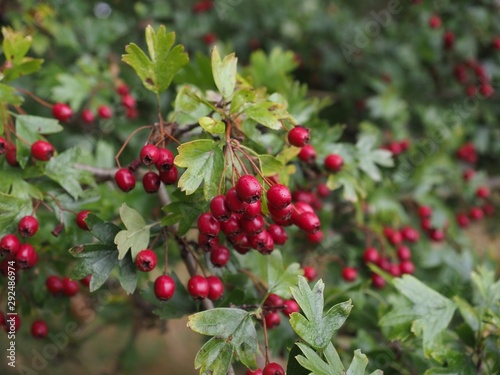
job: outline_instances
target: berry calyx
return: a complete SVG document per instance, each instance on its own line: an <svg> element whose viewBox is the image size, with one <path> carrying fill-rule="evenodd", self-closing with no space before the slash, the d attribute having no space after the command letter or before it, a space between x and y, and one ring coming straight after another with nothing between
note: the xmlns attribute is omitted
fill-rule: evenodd
<svg viewBox="0 0 500 375"><path fill-rule="evenodd" d="M157 162L160 154L159 150L155 145L151 144L146 144L148 145L143 146L140 152L140 158L143 164L147 166L154 164Z"/></svg>
<svg viewBox="0 0 500 375"><path fill-rule="evenodd" d="M154 291L155 295L158 300L165 301L170 300L173 296L175 292L176 287L175 282L171 276L167 275L161 275L155 280L154 285Z"/></svg>
<svg viewBox="0 0 500 375"><path fill-rule="evenodd" d="M230 257L230 253L228 249L226 247L222 246L218 246L211 251L210 256L210 260L214 267L224 267L228 262Z"/></svg>
<svg viewBox="0 0 500 375"><path fill-rule="evenodd" d="M18 226L18 232L22 237L26 238L31 237L35 235L38 229L39 225L38 220L33 216L25 216L19 221Z"/></svg>
<svg viewBox="0 0 500 375"><path fill-rule="evenodd" d="M127 168L121 168L116 172L115 177L115 181L117 185L123 192L128 192L135 188L136 180L134 174Z"/></svg>
<svg viewBox="0 0 500 375"><path fill-rule="evenodd" d="M286 207L290 204L292 200L292 196L290 190L285 186L280 184L276 184L271 187L267 192L268 205L278 209L282 209Z"/></svg>
<svg viewBox="0 0 500 375"><path fill-rule="evenodd" d="M145 173L142 180L143 186L144 189L146 193L151 194L158 192L159 189L161 184L160 176L156 173L152 171L148 171L150 172Z"/></svg>
<svg viewBox="0 0 500 375"><path fill-rule="evenodd" d="M342 156L335 154L329 154L325 159L324 163L325 167L328 171L335 172L337 172L341 170L343 166L344 162Z"/></svg>
<svg viewBox="0 0 500 375"><path fill-rule="evenodd" d="M299 126L296 126L288 132L288 141L292 146L299 147L303 147L307 144L309 143L310 137L310 130L307 128L303 126L297 125Z"/></svg>
<svg viewBox="0 0 500 375"><path fill-rule="evenodd" d="M202 276L198 275L194 275L189 279L187 287L189 294L195 299L203 299L207 297L209 293L209 285L207 279Z"/></svg>
<svg viewBox="0 0 500 375"><path fill-rule="evenodd" d="M156 266L157 262L157 257L153 250L149 249L144 249L139 252L136 257L135 263L138 270L144 272L149 272L153 270Z"/></svg>
<svg viewBox="0 0 500 375"><path fill-rule="evenodd" d="M108 119L112 117L112 111L110 107L106 105L102 105L98 107L97 112L98 116L103 119Z"/></svg>
<svg viewBox="0 0 500 375"><path fill-rule="evenodd" d="M52 113L53 117L62 122L64 122L71 118L73 114L72 110L67 104L63 103L57 103L53 105L52 109Z"/></svg>
<svg viewBox="0 0 500 375"><path fill-rule="evenodd" d="M46 280L45 284L49 292L54 296L56 296L62 294L63 288L63 282L61 278L59 276L55 275L51 275L46 278Z"/></svg>
<svg viewBox="0 0 500 375"><path fill-rule="evenodd" d="M352 282L356 280L357 276L357 271L355 268L351 267L345 267L342 271L342 278L347 282Z"/></svg>
<svg viewBox="0 0 500 375"><path fill-rule="evenodd" d="M68 277L64 277L62 280L62 291L65 296L71 297L77 294L79 290L79 286L77 282L73 280Z"/></svg>
<svg viewBox="0 0 500 375"><path fill-rule="evenodd" d="M209 285L209 289L208 298L213 301L217 300L221 298L224 292L224 286L222 282L219 277L215 276L208 276L206 279Z"/></svg>
<svg viewBox="0 0 500 375"><path fill-rule="evenodd" d="M262 187L256 178L252 175L242 175L238 180L235 186L236 191L238 198L242 201L250 204L260 200L262 191Z"/></svg>
<svg viewBox="0 0 500 375"><path fill-rule="evenodd" d="M34 142L31 147L31 154L34 159L42 161L47 161L51 159L54 154L55 151L53 145L48 142L41 140L37 140L39 141Z"/></svg>
<svg viewBox="0 0 500 375"><path fill-rule="evenodd" d="M84 211L80 211L76 216L76 223L80 229L87 231L90 229L85 221L88 216L88 214L91 212L88 210L82 210Z"/></svg>
<svg viewBox="0 0 500 375"><path fill-rule="evenodd" d="M39 320L32 322L31 329L31 334L34 338L38 339L42 339L46 337L48 333L48 329L47 325L44 321L40 320Z"/></svg>
<svg viewBox="0 0 500 375"><path fill-rule="evenodd" d="M282 366L277 363L273 362L271 362L265 366L263 370L262 375L283 375L286 373L285 372Z"/></svg>
<svg viewBox="0 0 500 375"><path fill-rule="evenodd" d="M0 254L6 256L14 256L17 252L19 249L21 244L18 238L13 234L7 234L0 239Z"/></svg>

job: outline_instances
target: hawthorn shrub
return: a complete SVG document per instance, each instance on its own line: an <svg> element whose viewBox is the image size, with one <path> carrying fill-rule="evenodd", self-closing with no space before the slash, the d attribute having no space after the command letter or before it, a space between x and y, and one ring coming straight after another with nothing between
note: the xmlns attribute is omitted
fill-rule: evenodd
<svg viewBox="0 0 500 375"><path fill-rule="evenodd" d="M98 315L106 326L132 327L131 341L126 344L114 373L132 373L136 336L142 329L164 329L164 321L188 316L188 329L208 337L194 359L194 368L205 374L399 374L495 374L500 372L500 288L493 256L484 248L477 254L465 228L476 222L485 227L498 221L497 210L498 96L495 85L500 48L495 21L499 11L493 3L424 4L419 2L337 6L316 1L294 2L293 12L265 1L201 1L194 2L137 2L134 6L81 2L34 4L27 0L8 7L3 33L0 93L0 241L2 284L0 322L5 329L8 356L4 371L25 374L54 372L64 355L78 359L85 338L78 333ZM25 350L23 342L39 340L38 352ZM182 264L189 276L176 275ZM80 16L78 26L66 20ZM240 12L258 17L235 17Z"/></svg>

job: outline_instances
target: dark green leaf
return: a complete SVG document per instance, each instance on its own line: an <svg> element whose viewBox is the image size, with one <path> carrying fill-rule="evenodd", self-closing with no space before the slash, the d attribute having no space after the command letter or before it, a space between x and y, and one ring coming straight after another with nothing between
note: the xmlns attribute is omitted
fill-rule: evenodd
<svg viewBox="0 0 500 375"><path fill-rule="evenodd" d="M114 224L109 222L105 222L90 212L85 220L86 223L89 228L90 232L99 240L114 247L114 240L117 234L120 230L120 228Z"/></svg>

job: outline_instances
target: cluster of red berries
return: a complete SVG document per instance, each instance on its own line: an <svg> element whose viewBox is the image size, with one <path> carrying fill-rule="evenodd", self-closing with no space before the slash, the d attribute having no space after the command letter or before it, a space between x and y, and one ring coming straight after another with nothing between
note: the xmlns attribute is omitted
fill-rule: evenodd
<svg viewBox="0 0 500 375"><path fill-rule="evenodd" d="M194 299L199 300L207 298L213 301L220 299L224 292L224 285L218 276L212 276L204 277L200 275L193 275L188 281L187 288L188 292ZM175 293L176 287L174 279L168 275L161 275L154 281L154 291L156 298L162 301L167 301L171 299Z"/></svg>
<svg viewBox="0 0 500 375"><path fill-rule="evenodd" d="M125 114L127 118L132 119L136 118L138 116L137 103L135 97L131 93L129 87L124 82L118 86L116 90L120 97L120 102L122 106L125 110Z"/></svg>
<svg viewBox="0 0 500 375"><path fill-rule="evenodd" d="M55 150L52 144L44 140L36 140L31 146L31 155L34 160L43 161L47 161L51 159L54 154ZM14 143L10 143L6 141L3 137L0 137L0 155L5 154L7 163L14 167L20 166L17 157L17 149Z"/></svg>
<svg viewBox="0 0 500 375"><path fill-rule="evenodd" d="M158 172L153 171L149 171L144 174L142 179L143 187L146 193L156 193L159 189L162 182L166 185L171 185L176 183L178 178L178 171L174 164L174 156L172 152L165 148L160 148L152 144L148 144L143 146L140 152L140 160L144 166L155 166ZM115 174L115 181L118 187L124 192L128 192L135 188L136 180L134 172L136 168L136 163L132 163L128 168L120 168Z"/></svg>
<svg viewBox="0 0 500 375"><path fill-rule="evenodd" d="M476 191L476 197L481 200L483 200L486 202L481 206L472 206L467 213L458 213L456 216L456 220L459 227L464 228L468 227L470 225L470 221L477 221L483 219L484 216L491 216L494 214L495 210L494 206L486 200L490 197L490 190L485 186L479 186Z"/></svg>
<svg viewBox="0 0 500 375"><path fill-rule="evenodd" d="M431 240L435 242L440 242L444 240L445 236L445 230L446 226L441 229L432 227L431 221L432 213L432 208L424 205L419 207L418 213L420 218L420 222L422 230L426 233Z"/></svg>
<svg viewBox="0 0 500 375"><path fill-rule="evenodd" d="M0 263L0 270L6 276L9 262L15 261L16 271L19 269L29 269L36 265L38 261L38 255L33 246L28 243L22 243L15 234L5 234L0 240L0 254L6 258ZM34 236L38 230L39 224L37 219L33 216L24 216L18 223L18 235L23 238L28 238Z"/></svg>
<svg viewBox="0 0 500 375"><path fill-rule="evenodd" d="M492 86L488 75L484 66L475 60L469 60L455 66L453 73L458 82L464 85L466 94L469 98L475 96L479 92L482 96L487 98L493 96L494 90ZM475 80L471 80L467 70L469 70L473 72Z"/></svg>
<svg viewBox="0 0 500 375"><path fill-rule="evenodd" d="M71 297L77 294L79 290L79 286L77 282L73 280L68 277L62 277L55 275L51 275L46 278L45 284L47 288L51 295L55 297L65 295L63 296ZM89 286L91 276L87 276L87 277L79 281L84 285Z"/></svg>
<svg viewBox="0 0 500 375"><path fill-rule="evenodd" d="M382 146L381 148L389 151L394 155L392 156L397 156L408 150L410 146L410 140L408 139L404 139L400 141L395 141Z"/></svg>
<svg viewBox="0 0 500 375"><path fill-rule="evenodd" d="M273 293L271 293L267 298L264 303L263 308L263 315L267 329L272 329L278 326L281 322L281 318L278 311L281 311L287 318L294 312L299 312L300 310L299 306L295 300L293 299L284 300L279 296Z"/></svg>

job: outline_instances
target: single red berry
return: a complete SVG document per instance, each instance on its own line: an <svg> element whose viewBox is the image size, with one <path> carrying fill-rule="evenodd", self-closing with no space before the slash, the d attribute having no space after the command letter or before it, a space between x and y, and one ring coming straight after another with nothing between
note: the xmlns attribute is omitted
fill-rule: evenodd
<svg viewBox="0 0 500 375"><path fill-rule="evenodd" d="M7 234L0 239L0 254L6 256L14 256L18 251L21 245L20 241L19 240L16 235L12 234Z"/></svg>
<svg viewBox="0 0 500 375"><path fill-rule="evenodd" d="M5 154L3 153L7 152L8 143L7 142L3 137L0 137L0 155Z"/></svg>
<svg viewBox="0 0 500 375"><path fill-rule="evenodd" d="M404 245L397 248L397 255L400 261L403 261L411 259L411 253L410 249L406 246L405 247Z"/></svg>
<svg viewBox="0 0 500 375"><path fill-rule="evenodd" d="M88 216L88 214L91 212L88 210L82 210L84 211L80 211L76 216L76 223L80 229L87 231L90 229L85 221Z"/></svg>
<svg viewBox="0 0 500 375"><path fill-rule="evenodd" d="M460 65L455 66L454 71L453 71L456 78L458 82L463 83L467 82L468 79L467 74L466 66L460 64Z"/></svg>
<svg viewBox="0 0 500 375"><path fill-rule="evenodd" d="M291 212L291 217L292 221L296 226L300 220L300 216L304 213L308 212L309 213L313 213L314 215L314 210L311 205L305 202L296 202L293 206L293 208ZM269 211L274 214L271 210Z"/></svg>
<svg viewBox="0 0 500 375"><path fill-rule="evenodd" d="M312 282L317 276L317 272L315 268L311 266L304 266L303 269L304 273L304 277L310 282Z"/></svg>
<svg viewBox="0 0 500 375"><path fill-rule="evenodd" d="M344 267L342 271L342 278L347 282L352 282L356 280L357 276L357 271L355 268L351 267Z"/></svg>
<svg viewBox="0 0 500 375"><path fill-rule="evenodd" d="M160 171L160 178L162 182L166 185L172 185L176 183L178 179L178 171L174 164L170 170L163 172L165 171Z"/></svg>
<svg viewBox="0 0 500 375"><path fill-rule="evenodd" d="M128 192L135 188L136 180L134 174L127 168L121 168L116 172L115 177L115 181L119 188L124 192Z"/></svg>
<svg viewBox="0 0 500 375"><path fill-rule="evenodd" d="M401 276L401 271L399 265L399 264L394 263L390 263L389 269L388 271L392 276L397 277Z"/></svg>
<svg viewBox="0 0 500 375"><path fill-rule="evenodd" d="M280 307L284 304L284 302L282 298L276 294L274 293L270 293L272 294L269 294L264 303L265 306L273 308Z"/></svg>
<svg viewBox="0 0 500 375"><path fill-rule="evenodd" d="M432 15L430 19L429 20L429 26L434 29L438 28L440 27L442 22L440 17L436 15Z"/></svg>
<svg viewBox="0 0 500 375"><path fill-rule="evenodd" d="M307 144L309 143L310 137L310 130L307 128L303 126L297 125L299 126L296 126L288 132L288 141L292 146L299 147L303 147Z"/></svg>
<svg viewBox="0 0 500 375"><path fill-rule="evenodd" d="M213 237L217 236L220 230L220 225L218 221L214 218L210 212L205 212L198 217L197 225L200 232L208 236L212 236Z"/></svg>
<svg viewBox="0 0 500 375"><path fill-rule="evenodd" d="M251 247L257 250L262 253L266 254L268 249L269 241L270 240L271 240L273 245L273 249L271 251L274 249L274 240L273 242L271 235L266 231L268 230L263 230L263 231L256 235L252 236L248 236L249 243Z"/></svg>
<svg viewBox="0 0 500 375"><path fill-rule="evenodd" d="M161 172L165 172L169 170L173 167L174 156L172 152L169 150L165 148L159 148L158 151L158 157L156 162L155 163L156 168Z"/></svg>
<svg viewBox="0 0 500 375"><path fill-rule="evenodd" d="M328 188L326 184L322 183L317 186L317 195L320 197L324 198L328 197L330 193L330 189Z"/></svg>
<svg viewBox="0 0 500 375"><path fill-rule="evenodd" d="M140 154L140 158L143 164L147 166L154 164L157 162L160 155L159 149L155 145L151 144L145 144L141 149Z"/></svg>
<svg viewBox="0 0 500 375"><path fill-rule="evenodd" d="M272 206L268 206L268 208L272 217L274 221L276 221L275 219L287 220L291 218L293 214L298 210L294 209L294 205L289 205L283 208L276 208Z"/></svg>
<svg viewBox="0 0 500 375"><path fill-rule="evenodd" d="M403 227L400 232L404 240L413 243L415 243L419 241L419 232L415 229L411 227L407 226L408 227Z"/></svg>
<svg viewBox="0 0 500 375"><path fill-rule="evenodd" d="M475 173L476 172L472 169L468 169L464 171L462 176L465 181L469 181L470 180L474 177Z"/></svg>
<svg viewBox="0 0 500 375"><path fill-rule="evenodd" d="M229 237L238 233L241 231L240 224L240 217L236 214L232 214L229 218L229 219L223 222L220 222L220 229L225 235Z"/></svg>
<svg viewBox="0 0 500 375"><path fill-rule="evenodd" d="M422 218L420 221L421 227L424 231L428 231L432 229L431 226L431 222L430 218Z"/></svg>
<svg viewBox="0 0 500 375"><path fill-rule="evenodd" d="M277 363L273 362L271 362L265 366L263 370L262 375L283 375L286 373L285 372L282 366Z"/></svg>
<svg viewBox="0 0 500 375"><path fill-rule="evenodd" d="M317 154L316 150L315 149L312 145L308 144L301 148L301 149L298 155L298 158L302 161L306 163L312 163L316 160Z"/></svg>
<svg viewBox="0 0 500 375"><path fill-rule="evenodd" d="M125 114L128 119L134 119L138 117L139 113L137 109L138 108L125 108Z"/></svg>
<svg viewBox="0 0 500 375"><path fill-rule="evenodd" d="M386 283L386 282L380 275L373 273L371 276L371 282L374 287L378 289L383 289Z"/></svg>
<svg viewBox="0 0 500 375"><path fill-rule="evenodd" d="M468 227L470 223L469 219L467 215L468 214L460 213L456 215L456 220L459 227L464 228Z"/></svg>
<svg viewBox="0 0 500 375"><path fill-rule="evenodd" d="M432 214L432 208L431 208L428 206L420 206L419 209L419 214L420 218L429 218Z"/></svg>
<svg viewBox="0 0 500 375"><path fill-rule="evenodd" d="M156 298L162 301L166 301L172 298L174 294L176 287L175 283L172 277L165 275L161 275L155 280L154 285L154 291Z"/></svg>
<svg viewBox="0 0 500 375"><path fill-rule="evenodd" d="M198 275L194 275L189 279L187 287L189 294L195 299L203 299L207 297L209 293L209 285L207 279L202 276Z"/></svg>
<svg viewBox="0 0 500 375"><path fill-rule="evenodd" d="M57 103L53 105L52 109L52 113L53 117L62 122L66 121L72 117L73 113L72 109L66 104L62 103Z"/></svg>
<svg viewBox="0 0 500 375"><path fill-rule="evenodd" d="M256 177L252 175L242 175L238 180L235 186L236 192L239 199L247 203L253 203L261 199L262 188Z"/></svg>
<svg viewBox="0 0 500 375"><path fill-rule="evenodd" d="M62 291L65 296L71 297L77 294L79 290L79 286L77 282L73 280L68 277L64 277L62 280L63 288L62 286Z"/></svg>
<svg viewBox="0 0 500 375"><path fill-rule="evenodd" d="M282 245L285 244L288 238L288 234L287 233L283 227L276 224L271 224L267 229L268 233L270 234L273 239L274 243L278 245Z"/></svg>
<svg viewBox="0 0 500 375"><path fill-rule="evenodd" d="M488 198L490 194L490 191L488 187L484 186L480 186L476 191L476 196L479 198Z"/></svg>
<svg viewBox="0 0 500 375"><path fill-rule="evenodd" d="M133 108L136 106L136 102L135 98L131 95L129 94L125 94L127 95L123 95L121 99L121 104L125 107L131 109L129 108Z"/></svg>
<svg viewBox="0 0 500 375"><path fill-rule="evenodd" d="M31 154L34 159L42 161L47 161L51 159L54 154L55 151L53 146L48 142L41 140L37 140L39 141L34 142L31 147Z"/></svg>
<svg viewBox="0 0 500 375"><path fill-rule="evenodd" d="M492 86L489 84L484 83L479 86L479 91L485 98L489 98L490 97L494 94L494 90Z"/></svg>
<svg viewBox="0 0 500 375"><path fill-rule="evenodd" d="M320 243L323 239L324 235L323 231L319 230L314 233L309 233L307 236L308 241L314 244Z"/></svg>
<svg viewBox="0 0 500 375"><path fill-rule="evenodd" d="M213 0L201 0L192 5L192 9L194 13L198 13L197 14L206 12L212 9L213 7Z"/></svg>
<svg viewBox="0 0 500 375"><path fill-rule="evenodd" d="M251 249L248 237L245 233L241 232L234 235L229 238L230 243L231 243L236 251L241 254L245 254L249 252Z"/></svg>
<svg viewBox="0 0 500 375"><path fill-rule="evenodd" d="M211 45L215 43L217 39L216 35L214 33L210 32L205 34L202 37L203 42L207 45Z"/></svg>
<svg viewBox="0 0 500 375"><path fill-rule="evenodd" d="M478 220L482 219L484 216L484 214L481 208L479 207L472 207L469 211L468 215L470 219L475 221Z"/></svg>
<svg viewBox="0 0 500 375"><path fill-rule="evenodd" d="M139 271L145 272L149 272L153 270L156 266L157 262L157 257L153 250L149 249L144 249L139 252L136 257L135 262L136 266Z"/></svg>
<svg viewBox="0 0 500 375"><path fill-rule="evenodd" d="M281 318L278 312L269 312L264 315L264 317L267 329L272 329L280 325Z"/></svg>
<svg viewBox="0 0 500 375"><path fill-rule="evenodd" d="M399 265L399 267L401 274L413 274L415 271L415 267L413 263L409 260L403 260Z"/></svg>
<svg viewBox="0 0 500 375"><path fill-rule="evenodd" d="M258 370L253 371L249 369L247 370L245 375L261 375L263 374L261 369L256 369Z"/></svg>
<svg viewBox="0 0 500 375"><path fill-rule="evenodd" d="M84 278L80 280L79 280L81 284L87 287L89 287L91 280L92 275L90 275L92 274L88 275Z"/></svg>
<svg viewBox="0 0 500 375"><path fill-rule="evenodd" d="M394 246L399 246L402 242L403 239L400 231L394 230L387 236L388 241Z"/></svg>
<svg viewBox="0 0 500 375"><path fill-rule="evenodd" d="M38 229L39 225L38 220L33 216L25 216L19 221L18 226L18 232L22 237L26 238L31 237L35 235Z"/></svg>
<svg viewBox="0 0 500 375"><path fill-rule="evenodd" d="M234 187L227 191L225 201L226 206L230 211L234 213L243 214L247 208L248 204L240 199L237 194L236 190Z"/></svg>
<svg viewBox="0 0 500 375"><path fill-rule="evenodd" d="M220 222L226 221L230 218L231 214L231 213L227 207L226 208L225 199L226 199L224 195L218 195L213 198L212 199L210 203L210 212L215 219Z"/></svg>
<svg viewBox="0 0 500 375"><path fill-rule="evenodd" d="M390 143L387 147L390 152L395 156L396 156L400 155L403 151L403 150L400 143L398 142L392 142L394 143Z"/></svg>
<svg viewBox="0 0 500 375"><path fill-rule="evenodd" d="M271 187L267 192L268 205L278 209L282 209L289 205L292 200L292 196L290 190L285 186L280 184L276 184Z"/></svg>
<svg viewBox="0 0 500 375"><path fill-rule="evenodd" d="M295 300L291 299L283 301L283 305L285 306L282 311L284 315L289 316L293 313L295 312L299 312L300 310L300 308L298 304Z"/></svg>
<svg viewBox="0 0 500 375"><path fill-rule="evenodd" d="M62 294L63 290L63 282L61 278L56 275L52 275L47 277L45 284L49 292L54 296L56 296Z"/></svg>
<svg viewBox="0 0 500 375"><path fill-rule="evenodd" d="M492 45L495 50L500 50L500 37L496 36L497 37L494 37L492 41Z"/></svg>
<svg viewBox="0 0 500 375"><path fill-rule="evenodd" d="M19 166L19 163L17 159L17 149L15 145L13 144L7 144L7 150L6 155L5 157L7 162L10 166L15 167Z"/></svg>
<svg viewBox="0 0 500 375"><path fill-rule="evenodd" d="M443 45L446 50L452 49L454 45L455 41L455 35L454 33L450 31L446 31L443 35Z"/></svg>
<svg viewBox="0 0 500 375"><path fill-rule="evenodd" d="M103 119L107 119L111 118L113 114L110 107L106 105L102 105L98 107L97 112L98 116Z"/></svg>
<svg viewBox="0 0 500 375"><path fill-rule="evenodd" d="M308 233L314 234L316 232L320 229L320 221L318 217L315 213L309 212L303 212L298 219L294 224L296 225L302 230Z"/></svg>
<svg viewBox="0 0 500 375"><path fill-rule="evenodd" d="M37 320L32 323L31 328L31 333L34 338L38 339L42 339L46 337L48 333L48 328L47 324L43 321L41 320Z"/></svg>
<svg viewBox="0 0 500 375"><path fill-rule="evenodd" d="M376 249L372 247L365 249L363 256L363 259L365 263L372 263L376 264L378 263L380 259L380 255Z"/></svg>
<svg viewBox="0 0 500 375"><path fill-rule="evenodd" d="M211 251L210 256L210 260L214 267L224 267L228 262L230 257L230 253L228 249L226 247L222 246L218 246Z"/></svg>
<svg viewBox="0 0 500 375"><path fill-rule="evenodd" d="M262 214L261 206L261 202L262 201L258 200L257 201L249 204L247 206L244 213L243 212L243 217L247 219L252 219Z"/></svg>
<svg viewBox="0 0 500 375"><path fill-rule="evenodd" d="M122 83L117 86L116 90L119 95L122 96L128 95L130 92L128 85L124 83Z"/></svg>
<svg viewBox="0 0 500 375"><path fill-rule="evenodd" d="M264 230L265 223L262 214L251 219L246 219L248 218L242 217L240 220L240 226L243 231L250 236L256 235Z"/></svg>
<svg viewBox="0 0 500 375"><path fill-rule="evenodd" d="M443 241L445 236L444 231L443 231L439 229L431 229L429 233L429 236L431 240L435 242L439 242Z"/></svg>
<svg viewBox="0 0 500 375"><path fill-rule="evenodd" d="M491 204L487 203L485 204L484 204L482 208L483 212L486 216L493 216L495 212L495 207Z"/></svg>
<svg viewBox="0 0 500 375"><path fill-rule="evenodd" d="M222 282L219 277L215 276L208 276L206 279L209 285L209 289L208 298L213 301L220 299L224 293L224 286Z"/></svg>
<svg viewBox="0 0 500 375"><path fill-rule="evenodd" d="M219 246L219 241L218 237L208 236L202 233L199 233L198 240L198 244L201 248L203 251L208 252L212 251L215 248Z"/></svg>
<svg viewBox="0 0 500 375"><path fill-rule="evenodd" d="M155 172L151 171L150 171L146 173L145 173L142 180L143 186L144 189L146 193L151 194L158 192L159 189L161 184L160 176Z"/></svg>
<svg viewBox="0 0 500 375"><path fill-rule="evenodd" d="M324 164L326 169L331 172L337 172L341 170L343 166L344 162L342 156L335 154L329 154L325 159Z"/></svg>
<svg viewBox="0 0 500 375"><path fill-rule="evenodd" d="M81 118L84 123L90 124L94 122L95 118L94 114L93 113L90 109L84 109L81 114Z"/></svg>

